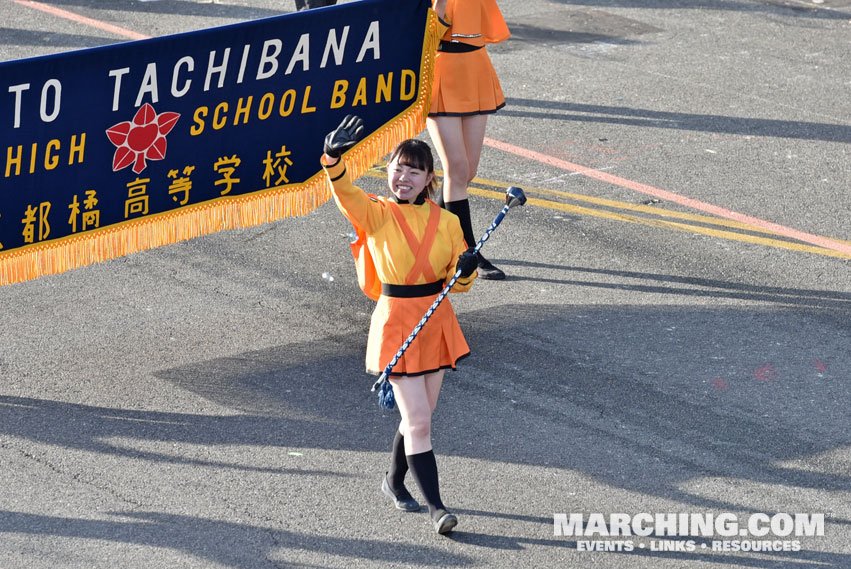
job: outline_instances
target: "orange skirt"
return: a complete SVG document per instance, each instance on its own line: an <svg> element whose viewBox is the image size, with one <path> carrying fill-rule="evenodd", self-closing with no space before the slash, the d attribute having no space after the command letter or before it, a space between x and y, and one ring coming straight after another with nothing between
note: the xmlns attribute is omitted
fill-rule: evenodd
<svg viewBox="0 0 851 569"><path fill-rule="evenodd" d="M394 367L390 375L395 376L407 375L411 376L434 372L446 368L455 369L456 361L471 353L448 299L444 299ZM431 296L414 298L404 298L380 296L372 316L367 346L366 363L366 372L378 375L382 373L436 298L436 294Z"/></svg>
<svg viewBox="0 0 851 569"><path fill-rule="evenodd" d="M460 53L438 52L435 61L434 82L429 116L464 116L493 113L505 105L505 100L498 77L485 47L474 51Z"/></svg>

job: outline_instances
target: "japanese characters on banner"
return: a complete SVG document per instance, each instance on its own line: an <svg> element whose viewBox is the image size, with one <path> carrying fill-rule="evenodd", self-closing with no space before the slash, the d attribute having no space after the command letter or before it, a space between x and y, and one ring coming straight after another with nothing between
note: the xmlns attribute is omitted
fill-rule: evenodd
<svg viewBox="0 0 851 569"><path fill-rule="evenodd" d="M359 176L401 139L414 136L424 128L436 44L435 17L427 0L362 0L342 5L212 29L23 60L0 63L0 285L17 282L224 229L249 226L306 213L331 197L319 162L324 136L348 114L363 116L368 136L346 156L352 175Z"/></svg>

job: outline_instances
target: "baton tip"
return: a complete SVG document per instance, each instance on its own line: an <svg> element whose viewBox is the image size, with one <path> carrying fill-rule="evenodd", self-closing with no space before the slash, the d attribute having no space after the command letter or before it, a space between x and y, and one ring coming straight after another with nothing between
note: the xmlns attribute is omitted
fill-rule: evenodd
<svg viewBox="0 0 851 569"><path fill-rule="evenodd" d="M524 205L527 200L525 193L521 188L514 186L510 186L506 191L506 203L509 207L513 207L517 205Z"/></svg>

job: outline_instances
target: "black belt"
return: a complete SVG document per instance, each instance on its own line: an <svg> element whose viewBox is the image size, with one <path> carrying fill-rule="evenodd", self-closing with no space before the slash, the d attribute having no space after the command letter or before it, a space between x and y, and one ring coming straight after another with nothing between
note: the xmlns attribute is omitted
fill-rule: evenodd
<svg viewBox="0 0 851 569"><path fill-rule="evenodd" d="M440 41L437 50L438 52L457 53L463 53L475 51L481 48L483 46L477 46L460 42Z"/></svg>
<svg viewBox="0 0 851 569"><path fill-rule="evenodd" d="M403 285L382 283L382 296L401 298L411 298L432 296L441 292L444 286L443 281L434 281L436 282L416 285Z"/></svg>

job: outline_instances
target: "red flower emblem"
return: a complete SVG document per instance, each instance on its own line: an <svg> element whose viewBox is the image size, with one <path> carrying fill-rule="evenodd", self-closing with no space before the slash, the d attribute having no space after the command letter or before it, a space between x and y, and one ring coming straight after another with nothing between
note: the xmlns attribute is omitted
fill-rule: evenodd
<svg viewBox="0 0 851 569"><path fill-rule="evenodd" d="M137 112L132 121L121 122L108 129L106 133L110 141L117 147L113 161L113 171L118 171L132 164L134 173L139 174L147 167L146 160L160 160L165 157L167 145L165 137L174 127L180 117L179 113L165 112L158 115L152 106L146 102Z"/></svg>

